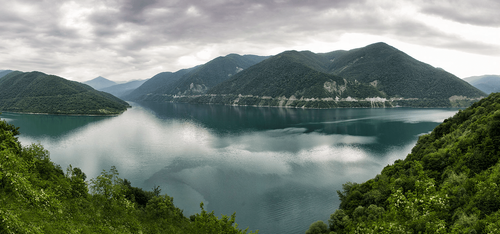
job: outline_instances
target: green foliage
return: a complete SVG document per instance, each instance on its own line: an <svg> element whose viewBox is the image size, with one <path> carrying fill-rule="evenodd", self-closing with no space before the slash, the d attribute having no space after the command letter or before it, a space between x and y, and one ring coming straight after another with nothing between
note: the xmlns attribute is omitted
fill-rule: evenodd
<svg viewBox="0 0 500 234"><path fill-rule="evenodd" d="M248 229L242 230L238 229L238 225L235 222L235 212L230 217L223 214L220 219L214 215L214 211L209 213L204 210L204 206L203 202L200 203L201 213L196 214L190 217L190 219L194 225L194 230L193 228L194 233L215 233L228 234L247 233Z"/></svg>
<svg viewBox="0 0 500 234"><path fill-rule="evenodd" d="M500 131L500 94L496 93L485 98L443 122L429 134L421 136L409 155L403 160L396 160L393 165L388 165L375 178L360 184L347 182L338 193L341 202L340 207L330 216L329 225L330 231L338 233L495 233L499 231L500 197Z"/></svg>
<svg viewBox="0 0 500 234"><path fill-rule="evenodd" d="M134 100L162 102L187 102L199 104L245 105L256 106L280 106L306 108L373 107L391 107L395 106L418 107L467 107L486 94L450 73L421 62L384 43L376 43L365 47L346 51L335 51L323 54L316 54L309 51L287 51L266 59L257 56L252 60L247 56L231 55L219 57L184 74L174 82L170 80L159 83L152 79L143 86L155 83L157 87L152 87L146 91L141 88L140 97ZM374 97L387 98L391 101L381 102L362 101ZM357 102L331 100L338 98L343 99L349 97L357 99ZM283 101L282 98L296 98L296 101L290 100ZM245 68L236 74L235 68Z"/></svg>
<svg viewBox="0 0 500 234"><path fill-rule="evenodd" d="M11 72L0 80L0 109L5 111L37 113L62 114L109 115L115 115L124 112L129 106L127 103L107 93L97 91L86 85L73 81L69 81L59 77L38 72L31 72L27 73L17 72Z"/></svg>
<svg viewBox="0 0 500 234"><path fill-rule="evenodd" d="M356 80L363 83L370 83L376 81L378 90L385 92L390 97L398 97L428 99L447 99L452 96L466 96L470 98L485 96L486 94L457 77L441 69L433 67L417 60L391 46L384 43L376 43L362 48L350 50L335 59L330 66L330 70L332 73L351 80Z"/></svg>
<svg viewBox="0 0 500 234"><path fill-rule="evenodd" d="M326 224L323 221L319 220L310 225L309 229L306 232L306 234L319 234L328 233L328 228Z"/></svg>
<svg viewBox="0 0 500 234"><path fill-rule="evenodd" d="M78 168L70 165L64 174L62 169L51 161L49 152L39 144L34 144L22 147L16 137L19 133L18 128L8 124L4 121L0 121L0 233L181 233L244 233L248 230L240 231L235 223L235 213L230 218L223 215L220 219L212 213L207 213L201 206L201 213L195 215L190 219L186 218L181 210L173 205L173 198L166 195L160 195L160 190L157 186L151 191L146 191L132 186L128 180L120 178L117 170L114 166L108 171L103 171L99 176L88 181L85 174Z"/></svg>

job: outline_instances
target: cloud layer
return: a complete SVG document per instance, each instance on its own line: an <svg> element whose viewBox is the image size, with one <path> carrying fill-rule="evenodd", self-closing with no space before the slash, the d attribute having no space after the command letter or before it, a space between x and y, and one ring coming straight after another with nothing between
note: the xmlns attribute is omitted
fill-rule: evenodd
<svg viewBox="0 0 500 234"><path fill-rule="evenodd" d="M500 17L498 13L500 3L494 0L466 1L426 1L408 0L395 2L386 0L319 0L314 2L295 0L256 1L228 0L203 1L199 0L105 0L66 1L60 0L19 0L2 3L0 10L0 69L14 69L26 71L37 70L81 81L89 80L99 75L116 80L144 79L163 71L173 71L203 63L218 56L234 53L245 54L272 55L288 49L304 49L321 52L353 48L376 42L371 40L383 40L406 52L423 48L440 53L444 50L487 58L500 58Z"/></svg>

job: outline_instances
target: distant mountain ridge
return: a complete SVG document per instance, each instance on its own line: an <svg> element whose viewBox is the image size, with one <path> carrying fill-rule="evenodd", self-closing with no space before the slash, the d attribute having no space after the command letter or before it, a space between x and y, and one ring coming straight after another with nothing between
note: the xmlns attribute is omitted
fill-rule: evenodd
<svg viewBox="0 0 500 234"><path fill-rule="evenodd" d="M111 94L117 97L121 98L127 95L147 81L148 80L133 80L135 81L130 81L125 83L119 84L118 84L104 88L98 89L98 90L106 92Z"/></svg>
<svg viewBox="0 0 500 234"><path fill-rule="evenodd" d="M172 96L177 95L201 95L206 93L209 89L222 82L229 79L239 72L267 58L266 56L246 55L229 54L223 57L218 57L202 65L187 69L183 69L176 72L164 72L156 75L128 95L124 97L126 100L137 101L154 100L162 97L166 95Z"/></svg>
<svg viewBox="0 0 500 234"><path fill-rule="evenodd" d="M133 91L137 95L128 100L138 101L183 102L210 104L268 106L301 107L313 108L401 106L422 107L439 107L468 106L486 94L452 74L419 61L393 47L383 43L375 43L368 46L347 51L341 50L318 54L308 51L287 51L271 57L263 57L253 56L254 60L245 60L251 57L232 54L218 58L178 75L175 80L167 84L161 82L155 83L158 88L140 92Z"/></svg>
<svg viewBox="0 0 500 234"><path fill-rule="evenodd" d="M117 85L117 83L113 81L107 79L101 76L99 76L91 80L83 82L83 83L88 85L97 90L101 90L101 89Z"/></svg>
<svg viewBox="0 0 500 234"><path fill-rule="evenodd" d="M11 72L13 71L11 70L0 70L0 78L10 73Z"/></svg>
<svg viewBox="0 0 500 234"><path fill-rule="evenodd" d="M485 75L481 76L476 76L464 78L463 80L469 83L475 87L488 94L495 92L500 92L500 75Z"/></svg>
<svg viewBox="0 0 500 234"><path fill-rule="evenodd" d="M93 115L114 115L122 113L130 106L125 102L108 93L98 91L87 85L72 81L53 75L49 75L39 72L25 72L13 71L0 79L0 111L58 114Z"/></svg>

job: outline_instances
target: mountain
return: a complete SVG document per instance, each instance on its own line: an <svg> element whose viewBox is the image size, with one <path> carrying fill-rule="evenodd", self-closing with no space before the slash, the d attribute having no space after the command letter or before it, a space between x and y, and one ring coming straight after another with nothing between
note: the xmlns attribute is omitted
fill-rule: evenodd
<svg viewBox="0 0 500 234"><path fill-rule="evenodd" d="M387 107L398 106L421 107L468 107L486 94L452 74L419 61L393 47L383 43L375 43L368 46L347 51L341 50L318 54L308 51L287 51L269 58L254 56L250 57L231 54L224 57L219 57L186 73L176 81L160 87L142 92L133 100L165 102L185 102L209 104L270 106L328 108L341 107Z"/></svg>
<svg viewBox="0 0 500 234"><path fill-rule="evenodd" d="M365 47L347 51L335 51L328 53L316 54L309 51L290 51L282 53L253 66L215 87L206 93L212 96L196 97L194 102L201 103L220 103L236 105L276 106L278 101L280 106L285 102L285 106L296 107L316 107L327 108L332 107L363 106L367 107L382 106L440 107L463 106L468 106L479 98L487 95L455 76L445 71L421 62L394 48L384 43L376 43ZM253 100L241 102L241 98ZM317 72L313 77L312 71Z"/></svg>
<svg viewBox="0 0 500 234"><path fill-rule="evenodd" d="M0 78L10 73L11 72L13 71L11 70L0 70Z"/></svg>
<svg viewBox="0 0 500 234"><path fill-rule="evenodd" d="M102 90L102 89L116 85L117 85L117 83L113 81L107 79L103 77L100 76L98 77L88 81L84 82L83 83L88 85L97 90Z"/></svg>
<svg viewBox="0 0 500 234"><path fill-rule="evenodd" d="M126 96L127 100L138 101L147 101L163 99L165 96L169 97L177 95L198 95L206 93L208 89L230 78L237 73L267 58L266 56L244 55L230 54L226 56L216 58L204 64L188 69L181 70L174 73L160 73L162 78L151 79L129 95Z"/></svg>
<svg viewBox="0 0 500 234"><path fill-rule="evenodd" d="M209 103L217 102L217 97L224 96L227 101L234 105L284 106L297 107L311 107L326 108L344 106L354 104L346 100L354 97L362 99L377 97L384 98L385 95L372 86L353 81L346 80L341 77L325 73L328 64L328 60L309 51L300 52L294 51L287 51L263 61L235 75L232 79L218 85L207 92L210 97ZM366 101L366 105L371 106L371 102ZM338 102L341 100L345 100L344 102ZM340 99L336 102L335 103L335 99Z"/></svg>
<svg viewBox="0 0 500 234"><path fill-rule="evenodd" d="M130 106L125 102L108 93L97 91L87 85L72 81L67 80L63 78L38 72L24 72L14 71L5 76L0 79L0 110L14 112L44 113L53 114L104 115L114 115L122 113Z"/></svg>
<svg viewBox="0 0 500 234"><path fill-rule="evenodd" d="M391 165L387 166L374 178L360 184L348 182L342 186L342 190L337 192L341 202L340 207L330 216L328 228L323 221L315 222L307 233L312 233L313 229L321 229L323 233L333 232L338 234L349 233L498 233L500 226L500 191L498 187L500 179L500 93L493 93L440 124L429 134L420 136L415 146L404 160L397 160Z"/></svg>
<svg viewBox="0 0 500 234"><path fill-rule="evenodd" d="M370 83L385 93L390 97L414 98L423 99L447 99L453 96L465 96L469 98L478 98L486 95L459 78L441 69L433 67L417 60L397 49L384 43L375 43L362 48L354 49L346 52L334 59L329 66L329 72L350 80L356 80L363 83Z"/></svg>
<svg viewBox="0 0 500 234"><path fill-rule="evenodd" d="M146 82L148 80L134 80L136 81L131 81L121 84L119 84L104 88L98 90L103 91L109 93L117 97L121 97L125 96L142 85L142 84Z"/></svg>
<svg viewBox="0 0 500 234"><path fill-rule="evenodd" d="M486 75L482 76L475 76L462 79L475 87L488 94L495 92L500 92L500 75Z"/></svg>
<svg viewBox="0 0 500 234"><path fill-rule="evenodd" d="M245 55L243 56L235 54L230 54L226 56L215 58L207 63L198 67L189 73L185 75L174 84L170 86L165 86L153 92L159 94L182 95L197 95L206 93L207 90L224 81L229 79L234 75L263 60L268 57L249 55Z"/></svg>
<svg viewBox="0 0 500 234"><path fill-rule="evenodd" d="M188 73L190 69L183 69L174 73L170 72L163 72L156 75L149 79L140 86L123 97L125 100L136 101L141 100L145 98L150 94L159 88L170 85L181 78L187 73Z"/></svg>

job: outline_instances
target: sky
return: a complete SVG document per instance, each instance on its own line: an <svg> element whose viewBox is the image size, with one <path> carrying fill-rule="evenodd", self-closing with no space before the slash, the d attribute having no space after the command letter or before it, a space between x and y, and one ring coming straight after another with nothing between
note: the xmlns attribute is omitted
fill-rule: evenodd
<svg viewBox="0 0 500 234"><path fill-rule="evenodd" d="M232 53L262 55L275 55L287 50L307 50L317 53L357 48L378 42L384 42L425 63L442 68L461 78L489 74L500 74L500 1L495 0L325 0L101 0L0 0L0 70L39 71L82 82L101 76L114 81L126 81L150 78L158 73L168 71L172 72L205 63L217 57Z"/></svg>

